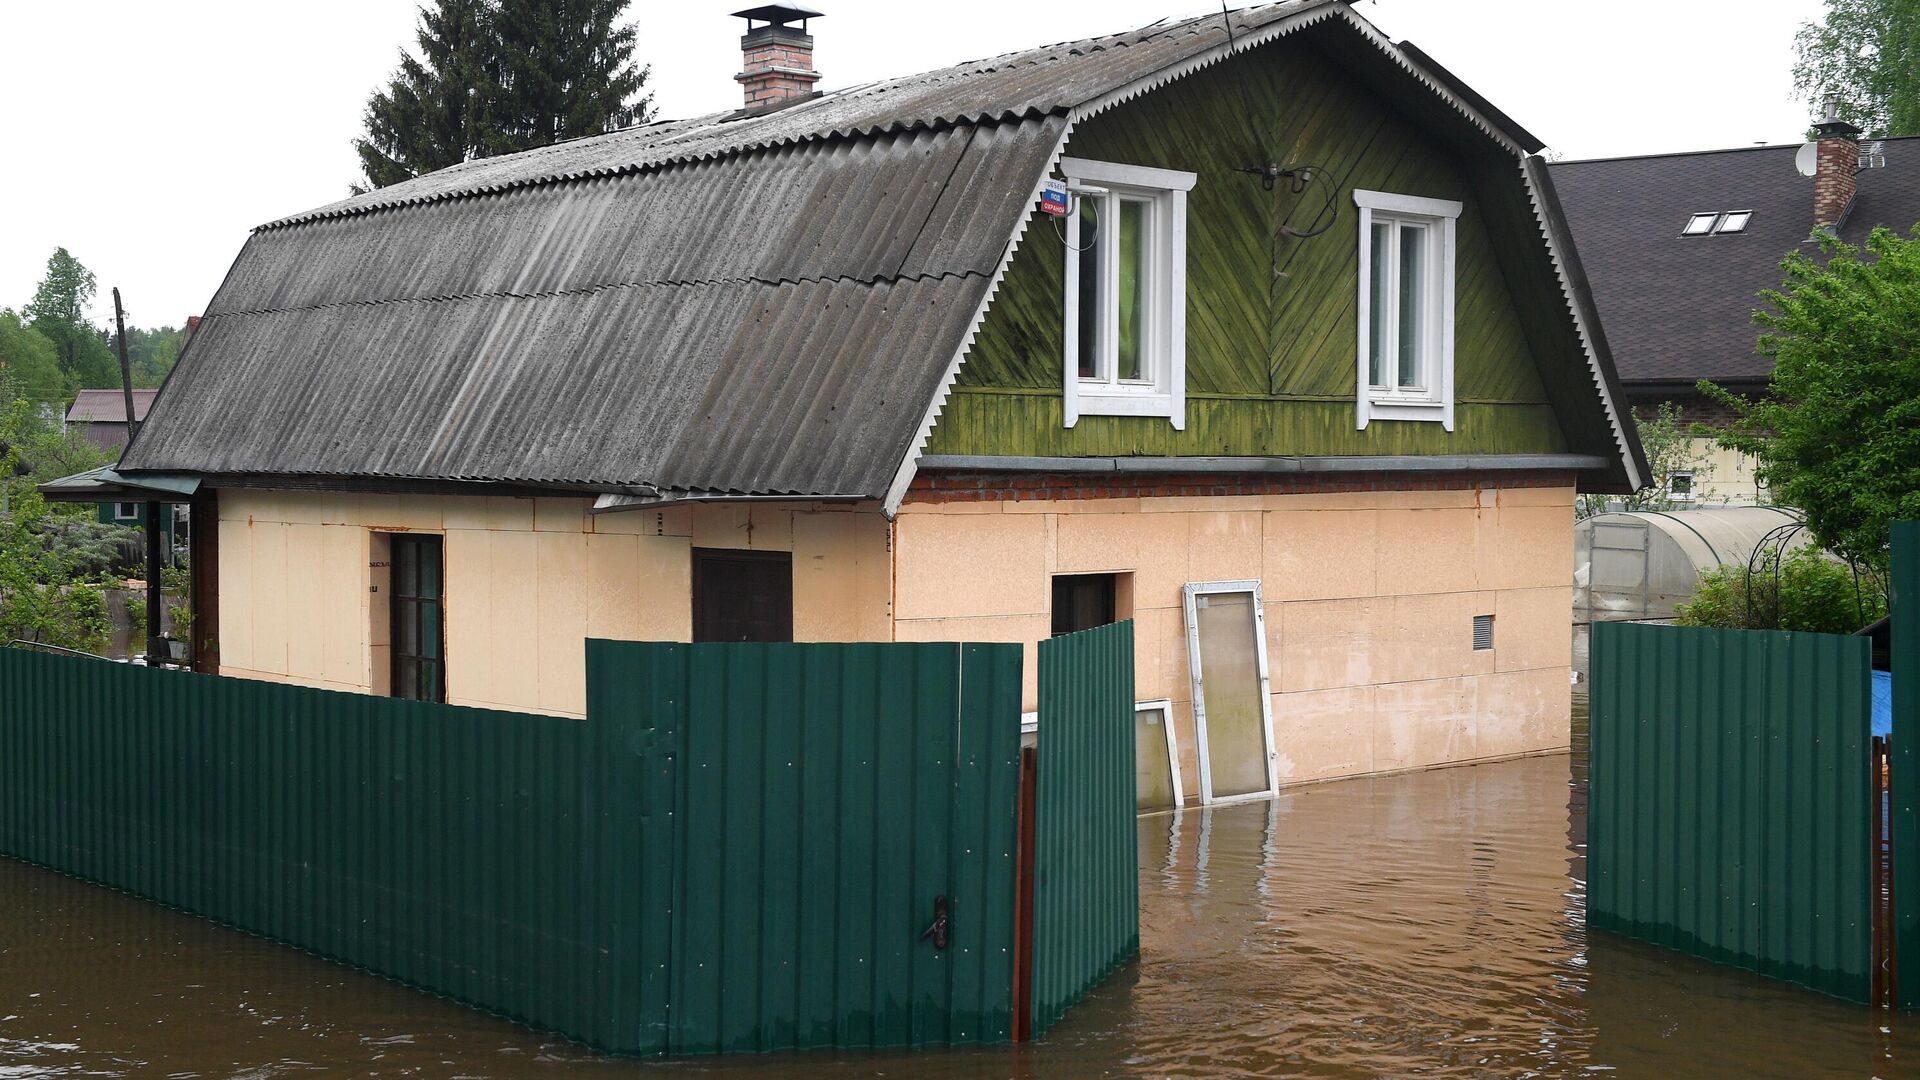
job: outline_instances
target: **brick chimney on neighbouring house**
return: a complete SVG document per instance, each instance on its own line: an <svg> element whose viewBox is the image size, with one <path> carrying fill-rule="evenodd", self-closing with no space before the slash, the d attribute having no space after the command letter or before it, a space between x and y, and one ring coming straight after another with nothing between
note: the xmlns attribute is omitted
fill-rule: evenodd
<svg viewBox="0 0 1920 1080"><path fill-rule="evenodd" d="M1814 181L1814 227L1831 229L1841 222L1854 199L1857 188L1857 175L1860 166L1859 129L1839 117L1837 99L1827 99L1824 118L1815 125L1817 153Z"/></svg>
<svg viewBox="0 0 1920 1080"><path fill-rule="evenodd" d="M743 85L745 108L749 111L769 111L809 97L822 74L813 69L813 38L806 32L808 18L822 17L822 13L790 2L775 2L733 13L748 21L748 32L742 37L743 69L735 78ZM765 23L755 28L755 20Z"/></svg>

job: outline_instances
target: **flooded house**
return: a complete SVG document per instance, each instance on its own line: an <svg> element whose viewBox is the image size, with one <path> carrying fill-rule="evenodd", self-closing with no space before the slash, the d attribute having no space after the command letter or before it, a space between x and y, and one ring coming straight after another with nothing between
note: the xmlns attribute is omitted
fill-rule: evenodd
<svg viewBox="0 0 1920 1080"><path fill-rule="evenodd" d="M1030 646L1045 636L1134 619L1142 775L1157 801L1223 801L1305 781L1517 756L1568 746L1574 495L1635 490L1647 475L1537 139L1411 44L1392 42L1343 2L1292 0L1018 52L909 77L819 93L809 10L782 3L746 10L738 111L651 124L454 167L264 224L253 232L115 474L127 490L193 491L196 542L195 666L233 676L552 714L583 714L585 638L711 641L1014 641Z"/></svg>

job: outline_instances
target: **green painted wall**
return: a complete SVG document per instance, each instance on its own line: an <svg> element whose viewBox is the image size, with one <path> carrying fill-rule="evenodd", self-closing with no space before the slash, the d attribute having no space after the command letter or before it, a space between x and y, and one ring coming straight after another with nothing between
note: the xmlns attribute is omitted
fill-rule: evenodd
<svg viewBox="0 0 1920 1080"><path fill-rule="evenodd" d="M1153 418L1083 417L1073 430L1061 427L1063 246L1052 220L1035 214L929 440L928 453L1072 456L1139 455L1308 455L1565 452L1570 447L1506 279L1481 198L1488 189L1485 163L1473 164L1302 39L1286 39L1200 72L1087 121L1070 136L1067 155L1197 172L1199 179L1188 200L1187 430ZM1355 187L1458 200L1465 204L1457 235L1454 432L1432 422L1374 421L1366 431L1355 430L1358 244ZM1271 194L1238 168L1258 158L1248 113L1279 161L1319 164L1327 174L1302 197L1281 182ZM1303 228L1321 207L1328 182L1337 186L1338 221L1312 240L1283 237L1278 230L1291 211ZM1507 157L1500 187L1518 190L1518 162Z"/></svg>

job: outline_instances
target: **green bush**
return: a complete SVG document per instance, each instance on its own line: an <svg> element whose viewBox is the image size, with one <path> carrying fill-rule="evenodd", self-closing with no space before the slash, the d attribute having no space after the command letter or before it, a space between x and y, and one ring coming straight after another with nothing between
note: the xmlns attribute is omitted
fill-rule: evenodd
<svg viewBox="0 0 1920 1080"><path fill-rule="evenodd" d="M1839 634L1850 633L1888 613L1884 594L1875 582L1863 578L1857 583L1852 569L1827 557L1815 546L1809 544L1779 559L1777 575L1772 559L1763 559L1760 568L1750 571L1746 565L1724 565L1702 575L1693 597L1676 608L1677 625L1737 629L1773 629Z"/></svg>

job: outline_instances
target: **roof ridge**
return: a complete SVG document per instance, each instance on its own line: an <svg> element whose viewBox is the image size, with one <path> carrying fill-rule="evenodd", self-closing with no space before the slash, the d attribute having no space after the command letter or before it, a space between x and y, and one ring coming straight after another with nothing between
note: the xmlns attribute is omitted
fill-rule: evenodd
<svg viewBox="0 0 1920 1080"><path fill-rule="evenodd" d="M1034 116L1062 113L1138 80L1146 71L1096 71L1107 79L1091 87L1010 85L998 99L988 90L948 107L912 99L912 89L965 84L1015 65L1035 68L1068 60L1089 62L1103 53L1142 46L1171 34L1217 26L1220 13L1210 12L1170 22L1025 49L824 93L771 112L749 115L736 111L652 122L490 158L479 158L262 224L256 231L407 206L472 197L515 188L648 171L837 138L870 138L887 132L1016 121ZM1237 32L1253 33L1293 15L1321 8L1344 8L1348 0L1275 0L1230 11ZM1158 69L1178 67L1191 55L1168 55ZM908 98L897 111L885 109L890 93ZM552 165L515 174L509 163ZM664 131L665 137L648 140L646 133ZM715 138L732 131L738 138Z"/></svg>
<svg viewBox="0 0 1920 1080"><path fill-rule="evenodd" d="M758 285L771 288L823 284L844 284L873 287L944 280L959 280L988 276L985 271L968 269L908 274L858 276L850 275L823 275L795 278L775 278L756 276L719 277L612 282L577 288L527 291L491 290L452 294L335 301L319 304L237 310L207 314L202 321L357 307L376 307L403 304L451 302L469 300L506 298L530 300L585 295L619 289L684 288L718 285ZM102 391L118 396L120 390Z"/></svg>

